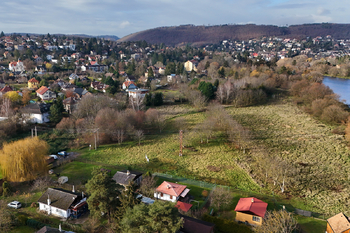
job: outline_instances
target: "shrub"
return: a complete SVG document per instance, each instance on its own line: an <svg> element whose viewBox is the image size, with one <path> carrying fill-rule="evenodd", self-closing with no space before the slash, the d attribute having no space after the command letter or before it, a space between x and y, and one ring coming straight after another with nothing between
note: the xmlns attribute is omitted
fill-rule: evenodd
<svg viewBox="0 0 350 233"><path fill-rule="evenodd" d="M250 227L247 226L242 224L239 224L233 220L219 218L208 215L204 215L203 220L209 222L214 223L215 225L216 230L223 233L239 232L242 233L251 233L253 232Z"/></svg>
<svg viewBox="0 0 350 233"><path fill-rule="evenodd" d="M29 219L26 221L26 225L33 228L39 229L45 226L46 225L42 223L33 219Z"/></svg>
<svg viewBox="0 0 350 233"><path fill-rule="evenodd" d="M338 123L345 122L347 118L349 115L349 113L344 110L340 107L336 105L330 105L324 109L322 114L321 117L322 120L331 123Z"/></svg>
<svg viewBox="0 0 350 233"><path fill-rule="evenodd" d="M208 195L209 194L207 190L203 190L202 192L202 196L206 198Z"/></svg>

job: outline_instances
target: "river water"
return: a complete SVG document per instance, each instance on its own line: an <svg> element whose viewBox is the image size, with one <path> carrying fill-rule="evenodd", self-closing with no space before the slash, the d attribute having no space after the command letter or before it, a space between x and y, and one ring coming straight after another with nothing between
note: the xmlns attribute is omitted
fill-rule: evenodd
<svg viewBox="0 0 350 233"><path fill-rule="evenodd" d="M345 100L346 105L350 105L350 79L347 79L337 78L325 76L323 80L323 84L331 88L336 95L337 93L340 97L340 101Z"/></svg>

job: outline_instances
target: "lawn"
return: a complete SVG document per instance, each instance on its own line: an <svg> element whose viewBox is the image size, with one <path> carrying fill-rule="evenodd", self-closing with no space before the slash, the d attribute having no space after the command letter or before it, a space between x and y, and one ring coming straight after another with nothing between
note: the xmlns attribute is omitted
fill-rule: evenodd
<svg viewBox="0 0 350 233"><path fill-rule="evenodd" d="M321 232L325 232L327 223L326 221L320 220L313 218L296 215L295 214L296 219L300 226L303 232L307 233L311 233L315 232L316 233Z"/></svg>

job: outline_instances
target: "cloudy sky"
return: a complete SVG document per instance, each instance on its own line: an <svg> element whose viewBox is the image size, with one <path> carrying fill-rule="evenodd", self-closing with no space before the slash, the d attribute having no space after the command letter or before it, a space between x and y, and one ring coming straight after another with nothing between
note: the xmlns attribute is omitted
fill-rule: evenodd
<svg viewBox="0 0 350 233"><path fill-rule="evenodd" d="M350 23L350 3L344 0L235 0L107 0L2 0L0 7L0 31L7 33L28 33L53 34L57 33L72 34L107 35L114 35L122 37L135 32L162 26L177 26L183 24L206 25L231 24L244 24L248 23L278 25L276 26L309 23L320 23L324 22L337 23Z"/></svg>

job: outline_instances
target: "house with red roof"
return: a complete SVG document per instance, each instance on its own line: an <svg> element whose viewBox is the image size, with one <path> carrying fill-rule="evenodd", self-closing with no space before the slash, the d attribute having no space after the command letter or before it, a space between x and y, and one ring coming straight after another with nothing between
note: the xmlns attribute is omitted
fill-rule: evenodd
<svg viewBox="0 0 350 233"><path fill-rule="evenodd" d="M135 83L132 81L125 81L122 86L123 90L128 89L137 89L137 87L136 83Z"/></svg>
<svg viewBox="0 0 350 233"><path fill-rule="evenodd" d="M10 91L14 91L13 90L10 86L6 86L1 89L0 90L0 97Z"/></svg>
<svg viewBox="0 0 350 233"><path fill-rule="evenodd" d="M340 213L328 219L327 220L327 226L326 233L349 233L350 231L350 219L342 213Z"/></svg>
<svg viewBox="0 0 350 233"><path fill-rule="evenodd" d="M247 198L240 198L235 208L236 213L236 217L235 220L239 222L242 222L258 226L262 225L263 219L265 217L266 209L268 204L254 197L249 197Z"/></svg>
<svg viewBox="0 0 350 233"><path fill-rule="evenodd" d="M15 72L24 72L25 70L25 66L24 68L23 61L22 63L19 59L16 63L15 61L9 63L9 70Z"/></svg>
<svg viewBox="0 0 350 233"><path fill-rule="evenodd" d="M43 86L39 88L36 92L38 97L39 97L43 100L48 100L57 98L56 97L56 93L52 91L51 91L45 86Z"/></svg>
<svg viewBox="0 0 350 233"><path fill-rule="evenodd" d="M188 212L193 205L192 204L179 201L178 201L175 206L175 207L184 212Z"/></svg>
<svg viewBox="0 0 350 233"><path fill-rule="evenodd" d="M169 182L165 181L159 186L158 186L154 194L154 197L161 200L176 202L177 201L181 198L185 198L188 193L190 190L191 189L187 189L187 186Z"/></svg>

